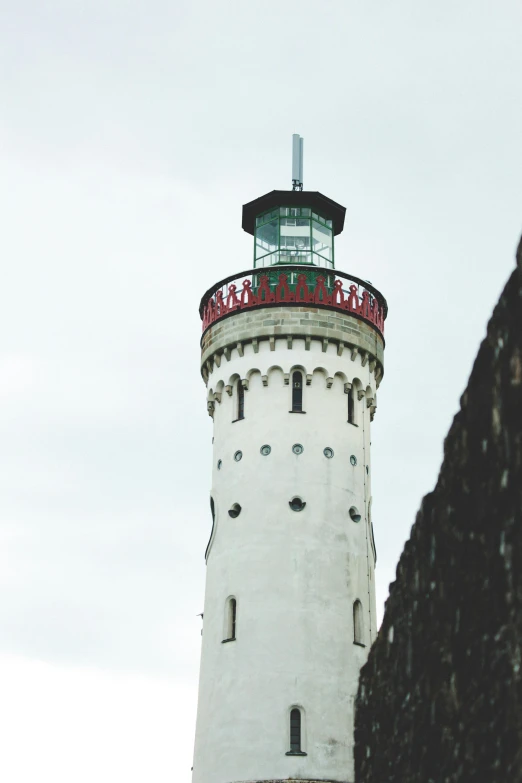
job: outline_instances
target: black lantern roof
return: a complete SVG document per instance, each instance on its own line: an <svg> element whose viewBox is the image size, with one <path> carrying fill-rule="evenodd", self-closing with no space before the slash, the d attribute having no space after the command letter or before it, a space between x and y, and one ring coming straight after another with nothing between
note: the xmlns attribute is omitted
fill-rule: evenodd
<svg viewBox="0 0 522 783"><path fill-rule="evenodd" d="M255 231L256 217L261 214L274 208L287 206L292 207L306 207L326 218L332 220L334 235L339 235L343 231L346 208L317 191L281 191L275 190L243 205L242 228L253 236Z"/></svg>

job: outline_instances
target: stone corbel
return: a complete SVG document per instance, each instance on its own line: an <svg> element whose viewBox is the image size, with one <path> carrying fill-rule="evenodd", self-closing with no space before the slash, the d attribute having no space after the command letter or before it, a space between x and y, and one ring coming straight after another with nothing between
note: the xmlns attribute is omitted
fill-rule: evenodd
<svg viewBox="0 0 522 783"><path fill-rule="evenodd" d="M236 346L239 356L242 357L244 356L244 352L243 343L240 341L239 341Z"/></svg>
<svg viewBox="0 0 522 783"><path fill-rule="evenodd" d="M305 336L305 350L308 351L310 350L311 342L311 337L309 336Z"/></svg>
<svg viewBox="0 0 522 783"><path fill-rule="evenodd" d="M366 364L367 364L369 356L367 351L362 351L361 354L362 360L361 364L363 368Z"/></svg>
<svg viewBox="0 0 522 783"><path fill-rule="evenodd" d="M249 386L249 380L247 379L241 379L241 384L243 388L243 389L248 390Z"/></svg>
<svg viewBox="0 0 522 783"><path fill-rule="evenodd" d="M353 384L348 382L344 384L344 392L345 394L349 394Z"/></svg>
<svg viewBox="0 0 522 783"><path fill-rule="evenodd" d="M365 396L365 391L363 390L358 390L357 396L359 401L363 399Z"/></svg>
<svg viewBox="0 0 522 783"><path fill-rule="evenodd" d="M217 367L219 368L221 364L221 354L217 353L214 356L214 360Z"/></svg>
<svg viewBox="0 0 522 783"><path fill-rule="evenodd" d="M368 399L367 397L367 408L368 408L372 407L374 403L374 399L373 397L369 397Z"/></svg>
<svg viewBox="0 0 522 783"><path fill-rule="evenodd" d="M326 388L329 389L332 387L334 380L334 378L332 377L327 377L326 382Z"/></svg>
<svg viewBox="0 0 522 783"><path fill-rule="evenodd" d="M274 336L270 336L269 339L270 351L275 351L275 338Z"/></svg>
<svg viewBox="0 0 522 783"><path fill-rule="evenodd" d="M207 404L207 409L209 416L213 418L214 416L215 405L214 401L208 401Z"/></svg>
<svg viewBox="0 0 522 783"><path fill-rule="evenodd" d="M287 336L287 347L288 349L292 349L293 345L293 336Z"/></svg>
<svg viewBox="0 0 522 783"><path fill-rule="evenodd" d="M233 392L232 385L226 385L225 388L226 393L231 397Z"/></svg>
<svg viewBox="0 0 522 783"><path fill-rule="evenodd" d="M289 373L285 373L283 377L284 379L284 385L289 385L289 381L290 377Z"/></svg>
<svg viewBox="0 0 522 783"><path fill-rule="evenodd" d="M370 421L373 421L376 411L377 406L376 405L372 405L370 409Z"/></svg>
<svg viewBox="0 0 522 783"><path fill-rule="evenodd" d="M311 385L312 379L312 374L306 374L306 385L309 386Z"/></svg>
<svg viewBox="0 0 522 783"><path fill-rule="evenodd" d="M328 338L323 338L322 343L322 352L327 352L328 346L329 341Z"/></svg>
<svg viewBox="0 0 522 783"><path fill-rule="evenodd" d="M257 337L252 339L252 344L254 352L254 353L258 353L259 351L259 345Z"/></svg>
<svg viewBox="0 0 522 783"><path fill-rule="evenodd" d="M206 368L204 365L201 370L202 376L204 380L205 384L207 384L209 376Z"/></svg>
<svg viewBox="0 0 522 783"><path fill-rule="evenodd" d="M354 346L352 346L351 353L351 360L354 361L358 353L358 348Z"/></svg>
<svg viewBox="0 0 522 783"><path fill-rule="evenodd" d="M376 359L372 359L369 363L369 371L371 374L374 370L376 366Z"/></svg>
<svg viewBox="0 0 522 783"><path fill-rule="evenodd" d="M215 392L214 394L215 400L219 403L221 403L222 393L220 392Z"/></svg>
<svg viewBox="0 0 522 783"><path fill-rule="evenodd" d="M262 383L264 387L268 386L268 375L262 375Z"/></svg>
<svg viewBox="0 0 522 783"><path fill-rule="evenodd" d="M337 354L338 356L342 356L344 349L345 345L343 341L339 342L337 350Z"/></svg>
<svg viewBox="0 0 522 783"><path fill-rule="evenodd" d="M231 348L229 347L225 347L224 350L224 354L228 362L229 360L230 362L231 354Z"/></svg>

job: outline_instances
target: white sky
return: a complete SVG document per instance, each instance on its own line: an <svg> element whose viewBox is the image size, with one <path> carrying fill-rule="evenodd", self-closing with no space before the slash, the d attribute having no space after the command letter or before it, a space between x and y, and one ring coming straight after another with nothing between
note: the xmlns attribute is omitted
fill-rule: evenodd
<svg viewBox="0 0 522 783"><path fill-rule="evenodd" d="M200 3L122 0L5 0L0 5L1 282L0 327L0 779L6 783L188 782L190 778L205 570L203 556L211 525L208 501L211 430L199 368L199 297L215 280L251 265L253 239L241 230L241 205L272 189L291 186L291 133L305 137L304 182L347 206L346 230L336 243L337 268L371 280L389 300L385 370L373 432L373 511L378 553L378 601L381 608L421 497L435 484L443 442L493 306L510 271L522 223L520 176L522 160L522 5L516 0L356 2L352 0Z"/></svg>

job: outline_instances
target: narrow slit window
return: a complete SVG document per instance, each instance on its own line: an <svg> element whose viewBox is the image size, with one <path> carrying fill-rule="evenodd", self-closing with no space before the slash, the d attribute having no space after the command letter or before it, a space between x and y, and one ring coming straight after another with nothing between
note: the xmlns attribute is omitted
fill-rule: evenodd
<svg viewBox="0 0 522 783"><path fill-rule="evenodd" d="M359 645L364 646L363 633L363 609L360 600L356 600L353 605L353 617L354 639L354 643Z"/></svg>
<svg viewBox="0 0 522 783"><path fill-rule="evenodd" d="M228 602L227 613L227 632L225 641L231 641L236 639L236 625L237 603L235 598L230 598Z"/></svg>
<svg viewBox="0 0 522 783"><path fill-rule="evenodd" d="M302 412L303 383L303 377L302 372L298 371L294 371L292 375L292 412Z"/></svg>
<svg viewBox="0 0 522 783"><path fill-rule="evenodd" d="M212 497L210 497L210 506L212 518L212 526L210 536L205 552L205 561L207 560L212 542L215 530L215 505L214 501Z"/></svg>
<svg viewBox="0 0 522 783"><path fill-rule="evenodd" d="M241 420L244 419L244 389L241 380L237 380L237 420Z"/></svg>
<svg viewBox="0 0 522 783"><path fill-rule="evenodd" d="M355 390L353 385L349 390L348 395L348 422L355 425L355 413L354 394Z"/></svg>
<svg viewBox="0 0 522 783"><path fill-rule="evenodd" d="M291 710L290 717L290 748L291 752L301 752L301 713L299 709L295 708Z"/></svg>

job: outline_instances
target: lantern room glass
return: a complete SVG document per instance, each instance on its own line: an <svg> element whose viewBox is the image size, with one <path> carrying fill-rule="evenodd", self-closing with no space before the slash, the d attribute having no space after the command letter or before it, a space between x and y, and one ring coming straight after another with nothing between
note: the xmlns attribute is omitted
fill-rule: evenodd
<svg viewBox="0 0 522 783"><path fill-rule="evenodd" d="M312 212L310 208L296 207L281 207L261 214L256 219L254 261L254 268L260 268L283 264L302 264L330 268L334 268L333 222L320 214Z"/></svg>

